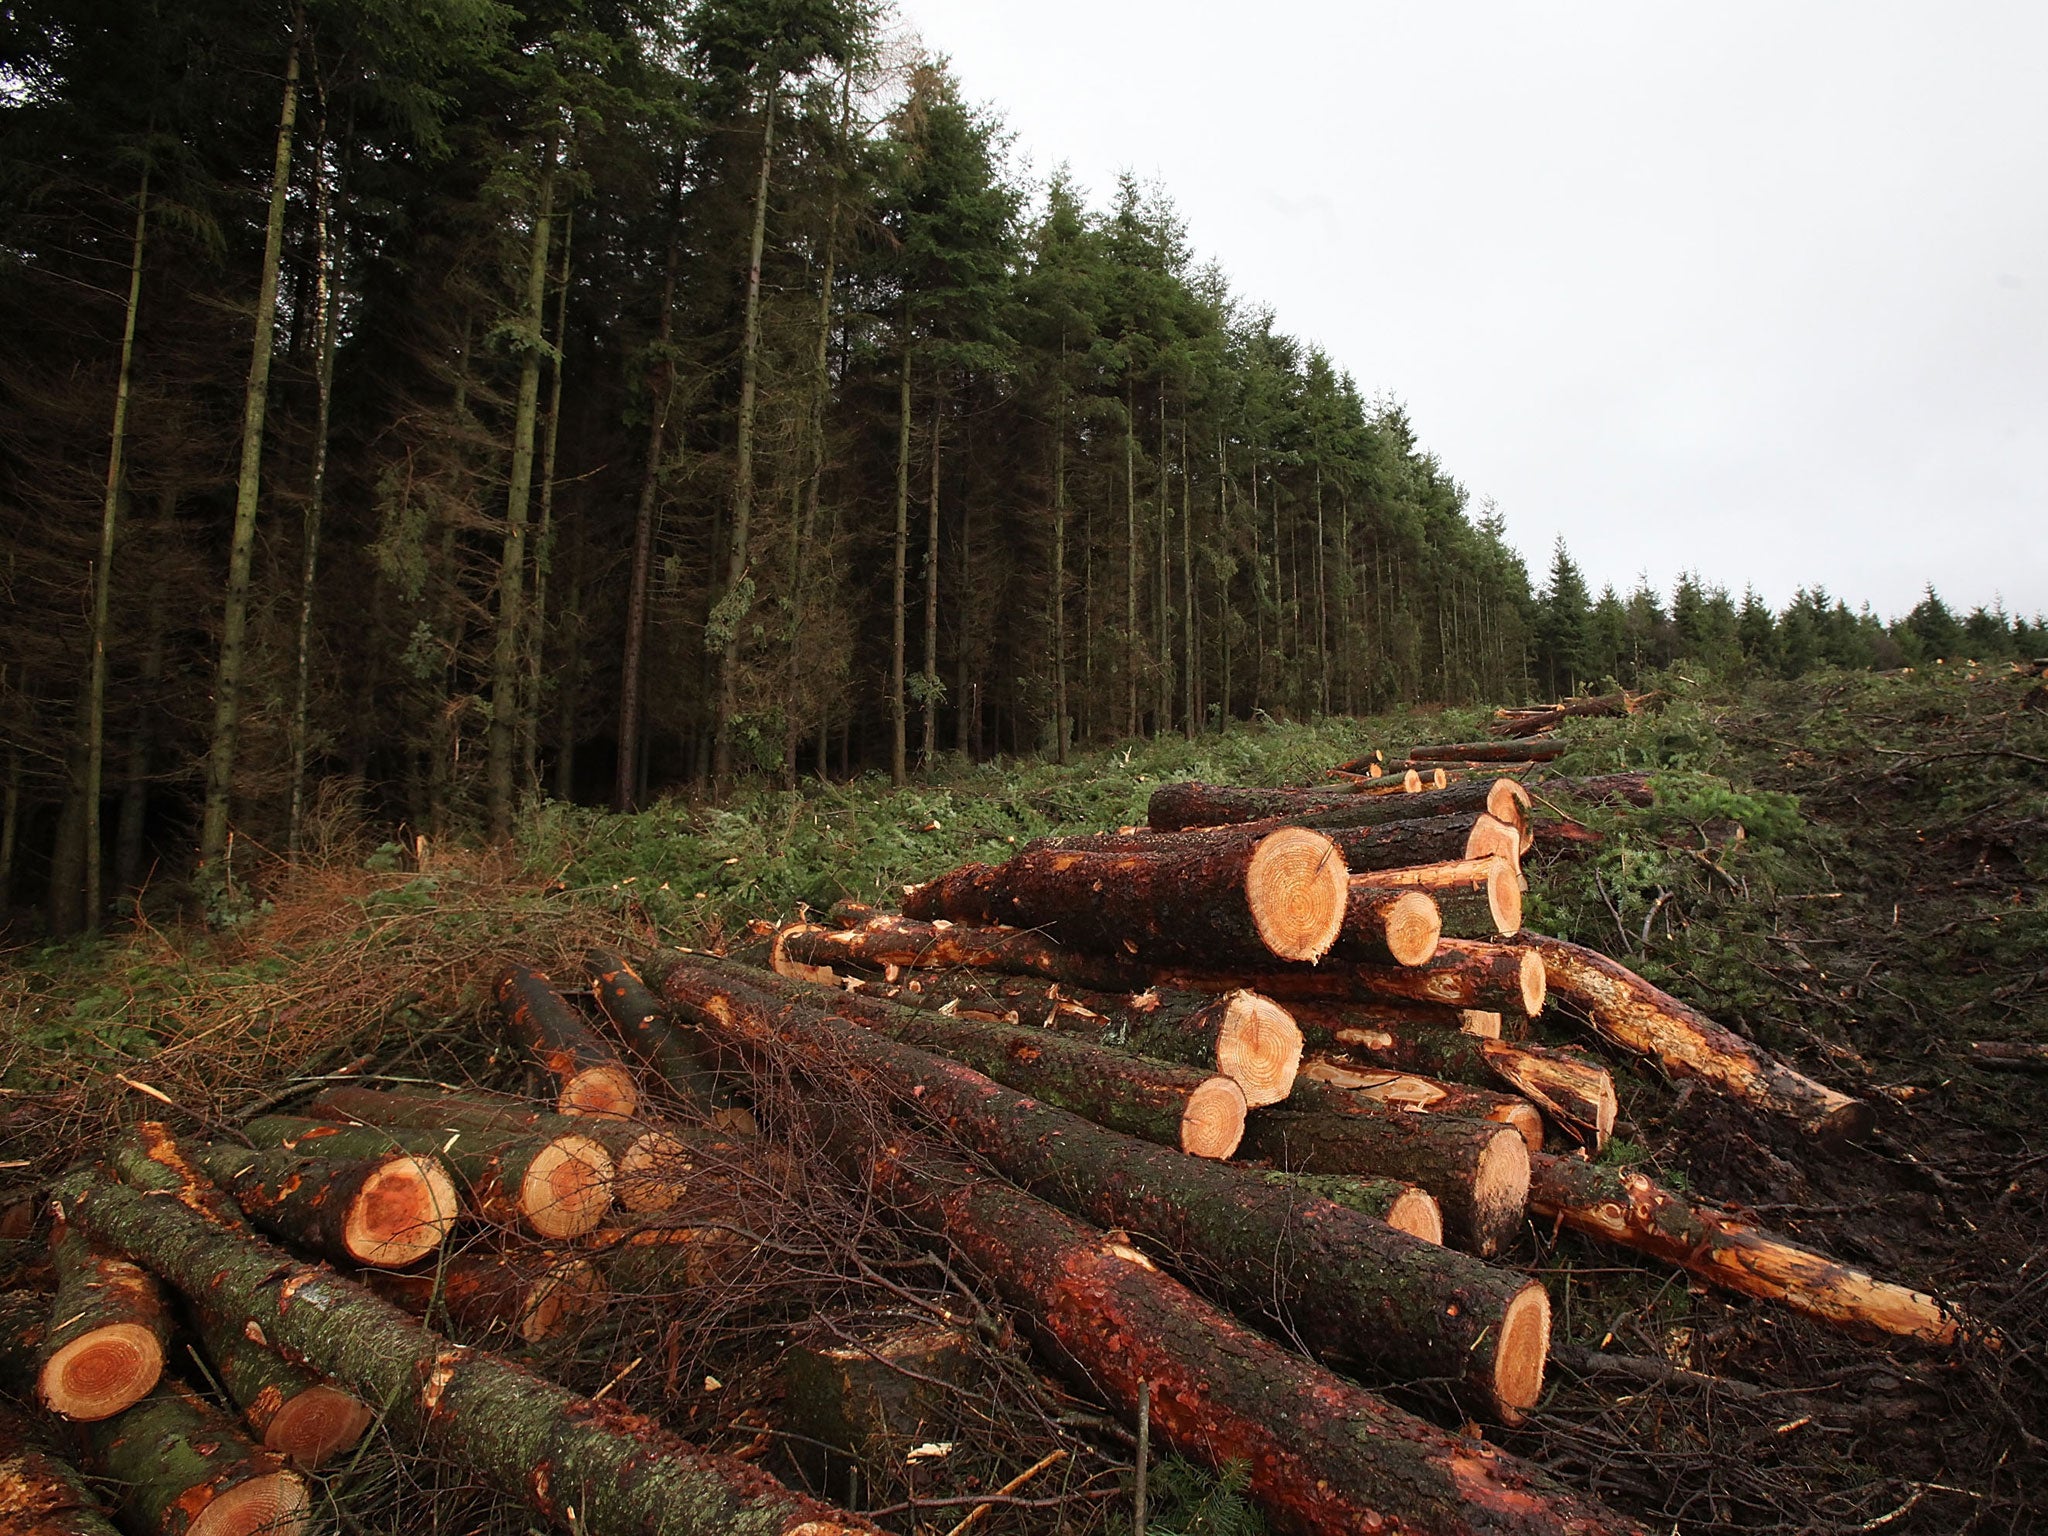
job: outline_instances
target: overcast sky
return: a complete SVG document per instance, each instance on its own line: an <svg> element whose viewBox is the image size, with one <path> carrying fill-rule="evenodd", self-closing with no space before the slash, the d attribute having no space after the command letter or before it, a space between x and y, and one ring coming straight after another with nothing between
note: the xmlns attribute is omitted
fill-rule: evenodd
<svg viewBox="0 0 2048 1536"><path fill-rule="evenodd" d="M1594 583L1669 585L1683 568L1781 604L1805 583L1896 615L1932 580L1950 602L2048 610L2048 4L1745 4L1311 3L1307 0L898 0L906 23L951 61L967 95L995 107L1038 174L1066 160L1100 203L1126 168L1166 186L1200 255L1217 257L1241 296L1272 305L1282 328L1323 346L1366 390L1400 397L1422 440L1478 499L1494 498L1539 581L1560 532Z"/></svg>

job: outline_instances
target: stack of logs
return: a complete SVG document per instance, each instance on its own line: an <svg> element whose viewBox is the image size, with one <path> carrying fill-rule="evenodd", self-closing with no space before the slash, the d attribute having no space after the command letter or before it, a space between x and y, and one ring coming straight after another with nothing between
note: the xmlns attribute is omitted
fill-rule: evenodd
<svg viewBox="0 0 2048 1536"><path fill-rule="evenodd" d="M1464 765L1555 756L1556 743L1505 712L1505 738L1347 763L1334 786L1271 791L1170 783L1152 795L1147 826L1029 844L1000 866L968 865L906 890L900 914L853 908L775 933L766 967L671 950L637 971L609 954L590 957L590 990L611 1040L535 970L511 968L497 982L504 1025L554 1082L553 1102L344 1087L240 1127L242 1145L185 1143L146 1125L54 1191L54 1297L12 1298L0 1323L0 1377L30 1375L44 1407L83 1426L87 1463L126 1490L132 1529L214 1533L302 1527L310 1504L298 1472L350 1447L379 1409L564 1529L595 1532L854 1531L868 1524L425 1325L487 1343L545 1337L622 1289L678 1288L748 1262L733 1164L755 1156L749 1083L798 1083L767 1101L921 1237L966 1262L1021 1315L1055 1366L1195 1460L1246 1467L1248 1492L1284 1531L1621 1532L1633 1526L1530 1465L1394 1406L1361 1383L1434 1383L1462 1418L1513 1425L1540 1401L1551 1329L1544 1287L1496 1259L1534 1216L1853 1330L1949 1345L1964 1323L1940 1303L1787 1242L1596 1156L1616 1125L1615 1086L1594 1054L1530 1037L1553 1000L1598 1038L1823 1138L1857 1135L1869 1114L1591 949L1522 931L1522 858L1543 833L1523 783ZM185 1327L244 1416L240 1430L163 1367L173 1328ZM8 1470L89 1531L90 1496L56 1459ZM1546 783L1581 799L1648 797L1639 777ZM642 1118L644 1073L683 1111L667 1124Z"/></svg>

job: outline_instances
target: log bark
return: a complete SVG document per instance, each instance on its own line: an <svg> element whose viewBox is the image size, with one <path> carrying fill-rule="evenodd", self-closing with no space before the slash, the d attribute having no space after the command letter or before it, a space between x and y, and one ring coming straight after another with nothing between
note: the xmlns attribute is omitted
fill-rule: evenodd
<svg viewBox="0 0 2048 1536"><path fill-rule="evenodd" d="M975 969L1046 977L1064 984L1106 992L1142 992L1152 984L1152 968L1125 957L1093 955L1069 949L1033 929L967 927L944 920L930 922L884 914L853 930L834 932L810 928L790 930L781 942L780 954L790 963L839 970L871 969L893 982L905 970L932 971Z"/></svg>
<svg viewBox="0 0 2048 1536"><path fill-rule="evenodd" d="M1320 1054L1303 1065L1304 1080L1341 1090L1381 1107L1414 1113L1438 1114L1505 1125L1521 1136L1531 1152L1543 1150L1543 1117L1535 1105L1526 1099L1486 1088L1448 1082L1418 1074L1373 1067L1341 1055Z"/></svg>
<svg viewBox="0 0 2048 1536"><path fill-rule="evenodd" d="M1589 1236L1660 1259L1724 1289L1782 1302L1810 1316L1868 1337L1892 1335L1949 1345L1966 1326L1960 1314L1927 1294L1896 1285L1759 1230L1736 1216L1665 1189L1637 1170L1595 1165L1577 1158L1541 1155L1532 1160L1531 1210Z"/></svg>
<svg viewBox="0 0 2048 1536"><path fill-rule="evenodd" d="M1568 718L1616 718L1634 714L1643 704L1661 697L1658 693L1630 694L1625 690L1617 694L1576 698L1542 706L1498 708L1488 731L1498 737L1522 738L1551 730Z"/></svg>
<svg viewBox="0 0 2048 1536"><path fill-rule="evenodd" d="M683 966L668 977L666 996L687 1017L734 1046L765 1060L790 1056L821 1081L848 1082L928 1117L1031 1192L1098 1223L1130 1232L1242 1307L1279 1320L1312 1348L1395 1372L1461 1379L1480 1391L1489 1412L1511 1418L1537 1399L1549 1316L1540 1288L1462 1255L1418 1241L1372 1219L1244 1170L1147 1146L993 1082L962 1065L849 1026L820 1005L844 1009L846 994L791 1000L760 990L728 971ZM1519 1137L1495 1127L1473 1129L1500 1134L1521 1154Z"/></svg>
<svg viewBox="0 0 2048 1536"><path fill-rule="evenodd" d="M272 1453L253 1444L217 1409L177 1382L168 1381L127 1412L95 1424L89 1442L95 1470L122 1488L122 1511L130 1528L163 1536L296 1536L313 1528L311 1498L305 1483Z"/></svg>
<svg viewBox="0 0 2048 1536"><path fill-rule="evenodd" d="M1434 956L1442 930L1442 918L1436 901L1424 891L1383 888L1364 883L1353 877L1350 883L1344 922L1331 953L1340 960L1407 966L1423 964Z"/></svg>
<svg viewBox="0 0 2048 1536"><path fill-rule="evenodd" d="M259 1146L342 1160L370 1159L396 1151L439 1159L457 1177L468 1212L482 1219L506 1226L518 1225L543 1238L557 1240L578 1236L597 1225L610 1205L614 1171L610 1155L588 1136L486 1131L446 1132L408 1127L339 1127L297 1117L267 1115L244 1126L244 1133Z"/></svg>
<svg viewBox="0 0 2048 1536"><path fill-rule="evenodd" d="M1324 789L1251 790L1184 782L1160 786L1148 802L1148 825L1154 832L1282 820L1320 830L1342 827L1362 827L1441 816L1489 814L1520 828L1531 799L1516 781L1502 778L1433 789L1423 789L1418 772L1414 793L1376 794Z"/></svg>
<svg viewBox="0 0 2048 1536"><path fill-rule="evenodd" d="M1597 1033L1613 1043L1654 1058L1676 1075L1700 1079L1750 1107L1787 1118L1808 1133L1830 1139L1858 1136L1869 1129L1873 1120L1869 1106L1803 1076L1711 1019L1608 958L1574 943L1528 934L1525 950L1538 956L1557 995L1585 1015Z"/></svg>
<svg viewBox="0 0 2048 1536"><path fill-rule="evenodd" d="M1998 1070L2021 1070L2048 1071L2048 1043L2016 1041L1973 1041L1963 1043L1963 1055L1974 1066Z"/></svg>
<svg viewBox="0 0 2048 1536"><path fill-rule="evenodd" d="M623 1209L636 1212L669 1209L685 1196L694 1167L693 1149L700 1141L675 1129L601 1116L567 1116L537 1110L523 1101L452 1093L394 1092L348 1087L327 1091L305 1106L306 1116L370 1126L587 1137L605 1149L614 1164L613 1197ZM735 1150L730 1143L703 1140L702 1148L729 1154Z"/></svg>
<svg viewBox="0 0 2048 1536"><path fill-rule="evenodd" d="M1443 923L1472 921L1460 896L1484 905L1485 922L1492 932L1509 937L1522 927L1522 881L1516 861L1496 854L1474 859L1462 859L1400 868L1356 873L1351 877L1354 891L1361 885L1383 889L1406 889L1428 891L1436 896Z"/></svg>
<svg viewBox="0 0 2048 1536"><path fill-rule="evenodd" d="M561 1114L631 1118L637 1107L637 1093L632 1076L613 1048L556 991L543 971L515 964L501 973L493 987L508 1035L558 1081L560 1091L556 1107Z"/></svg>
<svg viewBox="0 0 2048 1536"><path fill-rule="evenodd" d="M248 1219L263 1230L334 1261L378 1267L405 1267L438 1250L459 1211L455 1180L432 1154L394 1153L387 1139L378 1150L356 1153L267 1148L251 1151L221 1145L194 1150L195 1165L227 1191Z"/></svg>
<svg viewBox="0 0 2048 1536"><path fill-rule="evenodd" d="M35 1422L0 1399L0 1536L121 1536L81 1473L44 1441Z"/></svg>
<svg viewBox="0 0 2048 1536"><path fill-rule="evenodd" d="M1603 1066L1577 1052L1506 1042L1441 1023L1358 1009L1355 1005L1295 1004L1305 1040L1389 1071L1422 1073L1474 1086L1505 1089L1540 1107L1560 1126L1598 1149L1611 1133L1619 1107L1610 1072Z"/></svg>
<svg viewBox="0 0 2048 1536"><path fill-rule="evenodd" d="M843 979L828 967L796 966L786 959L786 941L813 930L783 929L774 952L777 974L827 985L842 984L863 995L917 1008L950 1012L953 1016L1062 1032L1135 1054L1212 1070L1237 1082L1250 1108L1283 1101L1292 1087L1301 1055L1301 1037L1286 1009L1242 988L1218 997L1147 989L1138 993L1109 993L1031 977L965 969L916 973L896 982L872 982L851 975Z"/></svg>
<svg viewBox="0 0 2048 1536"><path fill-rule="evenodd" d="M1418 746L1410 749L1409 760L1415 763L1457 763L1466 764L1543 762L1553 760L1563 754L1568 744L1553 740L1496 740L1482 742Z"/></svg>
<svg viewBox="0 0 2048 1536"><path fill-rule="evenodd" d="M68 1214L97 1239L126 1254L145 1254L157 1272L204 1307L255 1321L279 1348L383 1409L395 1438L425 1441L560 1529L598 1536L882 1536L870 1523L795 1493L748 1464L701 1451L653 1422L616 1405L582 1398L496 1355L453 1345L348 1280L258 1241L246 1240L178 1201L156 1198L81 1172L60 1185Z"/></svg>
<svg viewBox="0 0 2048 1536"><path fill-rule="evenodd" d="M525 1248L508 1252L472 1251L452 1255L436 1268L405 1273L369 1272L359 1277L368 1288L412 1315L434 1324L445 1322L462 1338L482 1343L510 1337L528 1344L559 1336L577 1322L600 1311L609 1293L603 1275L589 1257L557 1250Z"/></svg>
<svg viewBox="0 0 2048 1536"><path fill-rule="evenodd" d="M269 1347L259 1329L204 1313L199 1316L200 1335L216 1376L262 1446L295 1467L310 1471L354 1447L373 1421L373 1410L358 1398L303 1367L289 1362Z"/></svg>
<svg viewBox="0 0 2048 1536"><path fill-rule="evenodd" d="M1360 797L1353 786L1302 788L1254 788L1206 784L1198 781L1179 781L1159 786L1148 799L1147 824L1155 832L1205 828L1298 815L1339 808ZM1392 783L1399 790L1399 779Z"/></svg>
<svg viewBox="0 0 2048 1536"><path fill-rule="evenodd" d="M629 1227L601 1229L585 1239L610 1291L642 1297L663 1297L701 1290L744 1274L758 1251L758 1242L747 1235L742 1222L731 1220L690 1223L668 1220Z"/></svg>
<svg viewBox="0 0 2048 1536"><path fill-rule="evenodd" d="M1072 948L1149 960L1191 959L1256 962L1275 957L1312 962L1328 952L1342 925L1347 893L1345 863L1327 837L1297 828L1283 828L1257 837L1223 833L1162 852L1097 854L1056 849L1026 849L999 867L970 866L905 893L905 916L1034 928Z"/></svg>
<svg viewBox="0 0 2048 1536"><path fill-rule="evenodd" d="M1269 1185L1286 1188L1300 1197L1325 1200L1380 1221L1423 1242L1438 1246L1443 1245L1443 1222L1440 1204L1427 1191L1401 1180L1348 1175L1294 1173L1262 1169L1258 1176Z"/></svg>
<svg viewBox="0 0 2048 1536"><path fill-rule="evenodd" d="M899 1466L930 1425L945 1422L957 1408L957 1393L971 1389L976 1363L973 1337L960 1328L922 1320L848 1338L843 1324L817 1328L791 1342L778 1368L788 1427L812 1445L807 1474L820 1483L829 1477L827 1461L815 1453L825 1447L870 1467Z"/></svg>
<svg viewBox="0 0 2048 1536"><path fill-rule="evenodd" d="M1641 807L1653 806L1655 798L1649 774L1625 772L1605 775L1544 779L1535 784L1531 793L1547 802L1561 798L1593 803L1620 803Z"/></svg>
<svg viewBox="0 0 2048 1536"><path fill-rule="evenodd" d="M53 1227L50 1246L57 1285L36 1367L37 1396L46 1408L64 1418L92 1423L121 1413L149 1395L162 1375L169 1327L164 1298L155 1280L137 1265L92 1243L86 1234L60 1219Z"/></svg>
<svg viewBox="0 0 2048 1536"><path fill-rule="evenodd" d="M1526 1209L1530 1153L1520 1132L1491 1122L1405 1112L1362 1100L1346 1091L1303 1081L1288 1105L1259 1111L1248 1125L1244 1150L1286 1171L1394 1177L1421 1186L1439 1201L1448 1241L1483 1258L1500 1251L1519 1231Z"/></svg>
<svg viewBox="0 0 2048 1536"><path fill-rule="evenodd" d="M1342 963L1314 967L1277 965L1256 971L1223 971L1168 967L1155 968L1154 977L1161 984L1189 990L1214 991L1233 986L1253 986L1290 1008L1295 1001L1342 1001L1381 998L1467 1009L1508 1011L1532 1017L1542 1010L1546 996L1544 964L1528 949L1480 941L1443 939L1431 960L1413 967Z"/></svg>
<svg viewBox="0 0 2048 1536"><path fill-rule="evenodd" d="M628 961L609 951L593 949L585 955L584 967L598 1005L619 1037L645 1061L650 1055L663 1057L661 1074L672 1090L703 1117L714 1120L720 1110L730 1107L731 1097L707 1062L703 1061L680 1035L669 1029L660 999Z"/></svg>

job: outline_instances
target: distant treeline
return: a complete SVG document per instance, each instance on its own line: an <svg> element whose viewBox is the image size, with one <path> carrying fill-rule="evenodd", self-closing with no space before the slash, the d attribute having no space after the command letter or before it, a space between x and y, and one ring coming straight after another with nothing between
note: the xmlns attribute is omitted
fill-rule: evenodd
<svg viewBox="0 0 2048 1536"><path fill-rule="evenodd" d="M630 806L667 787L881 769L901 780L939 753L1040 753L1251 717L1562 691L1687 654L1882 663L1911 655L1906 635L1816 596L1775 617L1683 585L1671 612L1552 580L1539 597L1502 529L1416 441L1406 419L1196 261L1166 193L1125 178L1096 202L1062 173L1031 182L1012 171L999 125L934 60L884 45L891 18L861 0L301 0L203 0L153 7L15 0L0 19L0 904L35 905L58 933L92 925L147 881L222 870L235 846L291 853L335 810L434 836L504 829L531 794Z"/></svg>

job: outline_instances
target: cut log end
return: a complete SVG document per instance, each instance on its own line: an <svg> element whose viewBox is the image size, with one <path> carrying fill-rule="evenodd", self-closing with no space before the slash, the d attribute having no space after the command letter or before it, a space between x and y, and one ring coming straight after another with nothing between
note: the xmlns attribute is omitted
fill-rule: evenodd
<svg viewBox="0 0 2048 1536"><path fill-rule="evenodd" d="M40 1372L38 1387L43 1403L54 1413L74 1421L95 1422L125 1411L153 1390L162 1373L164 1362L162 1346L154 1331L137 1323L111 1323L86 1333L55 1351Z"/></svg>
<svg viewBox="0 0 2048 1536"><path fill-rule="evenodd" d="M1496 857L1487 878L1486 891L1488 910L1496 932L1504 936L1515 935L1523 925L1523 895L1521 878L1514 862Z"/></svg>
<svg viewBox="0 0 2048 1536"><path fill-rule="evenodd" d="M1422 775L1416 770L1411 768L1404 771L1401 778L1401 792L1406 793L1420 793L1424 787Z"/></svg>
<svg viewBox="0 0 2048 1536"><path fill-rule="evenodd" d="M1460 1032L1478 1037L1499 1040L1502 1036L1503 1018L1498 1011L1465 1009L1460 1011L1459 1027Z"/></svg>
<svg viewBox="0 0 2048 1536"><path fill-rule="evenodd" d="M1526 820L1533 803L1528 790L1518 781L1503 777L1495 779L1489 788L1486 799L1486 811L1497 819L1512 826L1519 826Z"/></svg>
<svg viewBox="0 0 2048 1536"><path fill-rule="evenodd" d="M1504 1126L1479 1155L1471 1186L1472 1232L1476 1251L1484 1258L1506 1243L1522 1220L1527 1207L1531 1170L1529 1143L1518 1133Z"/></svg>
<svg viewBox="0 0 2048 1536"><path fill-rule="evenodd" d="M586 1259L572 1258L560 1264L532 1284L515 1327L521 1339L530 1343L556 1337L577 1321L601 1309L610 1289L599 1270Z"/></svg>
<svg viewBox="0 0 2048 1536"><path fill-rule="evenodd" d="M1547 997L1547 973L1542 958L1535 950L1523 950L1519 962L1519 981L1522 1005L1528 1017L1535 1017L1543 1011Z"/></svg>
<svg viewBox="0 0 2048 1536"><path fill-rule="evenodd" d="M1232 1078L1217 1076L1206 1080L1189 1095L1182 1116L1180 1130L1181 1150L1192 1156L1226 1160L1235 1152L1244 1134L1248 1109L1245 1093Z"/></svg>
<svg viewBox="0 0 2048 1536"><path fill-rule="evenodd" d="M299 1467L310 1470L356 1445L374 1418L373 1411L357 1397L339 1388L324 1383L307 1388L283 1402L264 1430L263 1445Z"/></svg>
<svg viewBox="0 0 2048 1536"><path fill-rule="evenodd" d="M1511 1128L1520 1134L1529 1151L1543 1151L1544 1124L1541 1112L1532 1104L1518 1099L1502 1105L1488 1115L1488 1119Z"/></svg>
<svg viewBox="0 0 2048 1536"><path fill-rule="evenodd" d="M1387 948L1395 963L1406 966L1425 964L1436 952L1442 931L1442 918L1438 903L1428 893L1418 890L1403 891L1388 908L1385 915L1385 933Z"/></svg>
<svg viewBox="0 0 2048 1536"><path fill-rule="evenodd" d="M1316 962L1331 949L1342 927L1348 896L1348 872L1341 853L1329 838L1313 830L1291 827L1275 831L1260 842L1250 861L1245 878L1245 894L1259 937L1279 958Z"/></svg>
<svg viewBox="0 0 2048 1536"><path fill-rule="evenodd" d="M1249 1108L1284 1102L1292 1090L1302 1054L1303 1036L1289 1011L1251 990L1238 990L1225 1001L1225 1016L1217 1032L1216 1069L1237 1083Z"/></svg>
<svg viewBox="0 0 2048 1536"><path fill-rule="evenodd" d="M1525 1412L1536 1405L1542 1392L1550 1339L1551 1315L1547 1293L1541 1284L1532 1283L1511 1301L1502 1320L1500 1340L1494 1356L1494 1393L1504 1421L1513 1424L1520 1422Z"/></svg>
<svg viewBox="0 0 2048 1536"><path fill-rule="evenodd" d="M577 1073L565 1083L557 1101L557 1112L566 1115L586 1115L630 1120L638 1108L638 1092L630 1074L621 1066L604 1065L587 1068Z"/></svg>
<svg viewBox="0 0 2048 1536"><path fill-rule="evenodd" d="M452 1177L437 1158L397 1155L384 1160L363 1183L346 1215L343 1239L347 1252L362 1264L380 1268L404 1268L437 1250L459 1211L459 1200Z"/></svg>
<svg viewBox="0 0 2048 1536"><path fill-rule="evenodd" d="M689 1162L685 1143L666 1131L651 1131L636 1140L617 1158L613 1189L615 1199L622 1209L636 1213L671 1209L688 1191L684 1174Z"/></svg>
<svg viewBox="0 0 2048 1536"><path fill-rule="evenodd" d="M1810 1128L1813 1134L1824 1141L1840 1141L1860 1139L1873 1129L1875 1122L1874 1112L1868 1103L1852 1099L1845 1100L1817 1117Z"/></svg>
<svg viewBox="0 0 2048 1536"><path fill-rule="evenodd" d="M1462 857L1469 860L1496 856L1511 866L1518 866L1521 852L1521 833L1515 824L1484 814L1474 818Z"/></svg>
<svg viewBox="0 0 2048 1536"><path fill-rule="evenodd" d="M1383 1218L1387 1225L1425 1242L1439 1246L1443 1245L1444 1227L1440 1204L1430 1193L1417 1187L1410 1186L1394 1200Z"/></svg>
<svg viewBox="0 0 2048 1536"><path fill-rule="evenodd" d="M228 1487L204 1505L185 1528L187 1536L294 1536L312 1526L311 1501L304 1481L289 1471L263 1473Z"/></svg>
<svg viewBox="0 0 2048 1536"><path fill-rule="evenodd" d="M522 1181L519 1202L521 1211L536 1233L547 1238L561 1239L579 1236L597 1226L611 1203L615 1169L606 1150L588 1138L572 1134L555 1138L533 1156Z"/></svg>

